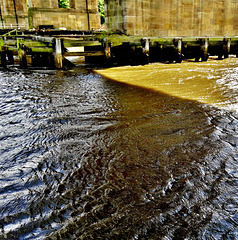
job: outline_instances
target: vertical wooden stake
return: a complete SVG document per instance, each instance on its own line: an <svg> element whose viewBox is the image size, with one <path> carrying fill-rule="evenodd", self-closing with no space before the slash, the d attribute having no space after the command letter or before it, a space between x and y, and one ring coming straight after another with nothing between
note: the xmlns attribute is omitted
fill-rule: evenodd
<svg viewBox="0 0 238 240"><path fill-rule="evenodd" d="M205 39L202 46L201 45L202 55L202 61L207 61L208 57L208 52L209 42L209 38L205 38Z"/></svg>
<svg viewBox="0 0 238 240"><path fill-rule="evenodd" d="M5 68L7 65L6 56L6 52L7 51L3 50L1 52L1 66Z"/></svg>
<svg viewBox="0 0 238 240"><path fill-rule="evenodd" d="M55 66L54 56L53 53L49 53L48 56L49 68L54 68Z"/></svg>
<svg viewBox="0 0 238 240"><path fill-rule="evenodd" d="M146 37L145 37L141 39L142 52L142 56L141 60L140 60L142 64L147 64L149 63L150 47L150 39Z"/></svg>
<svg viewBox="0 0 238 240"><path fill-rule="evenodd" d="M149 44L150 40L148 38L144 38L141 40L142 44L143 53L145 56L149 56Z"/></svg>
<svg viewBox="0 0 238 240"><path fill-rule="evenodd" d="M63 47L63 40L59 38L55 38L55 49L54 53L55 63L55 67L59 69L62 69L63 67L63 55L62 51Z"/></svg>
<svg viewBox="0 0 238 240"><path fill-rule="evenodd" d="M4 42L2 36L0 39L0 51L2 51L2 47L4 46Z"/></svg>
<svg viewBox="0 0 238 240"><path fill-rule="evenodd" d="M104 49L105 53L106 58L111 58L111 44L108 39L109 38L104 38L104 45L105 51Z"/></svg>
<svg viewBox="0 0 238 240"><path fill-rule="evenodd" d="M23 69L27 68L26 50L24 44L24 39L22 38L17 38L17 47L18 53L20 64L20 68L24 68Z"/></svg>
<svg viewBox="0 0 238 240"><path fill-rule="evenodd" d="M183 44L181 37L180 39L179 37L177 46L178 56L176 62L179 63L183 62L182 61L182 55L183 57L182 52L182 42Z"/></svg>
<svg viewBox="0 0 238 240"><path fill-rule="evenodd" d="M14 64L14 60L13 51L9 51L8 47L7 50L7 55L8 61L10 64Z"/></svg>
<svg viewBox="0 0 238 240"><path fill-rule="evenodd" d="M5 51L3 38L0 38L0 47L1 55L0 53L1 61L1 65L2 67L6 67L6 51Z"/></svg>
<svg viewBox="0 0 238 240"><path fill-rule="evenodd" d="M180 39L182 38L178 39L178 54L181 55L182 55L182 39Z"/></svg>
<svg viewBox="0 0 238 240"><path fill-rule="evenodd" d="M231 38L224 38L223 43L224 57L224 58L228 58L229 56L231 44Z"/></svg>

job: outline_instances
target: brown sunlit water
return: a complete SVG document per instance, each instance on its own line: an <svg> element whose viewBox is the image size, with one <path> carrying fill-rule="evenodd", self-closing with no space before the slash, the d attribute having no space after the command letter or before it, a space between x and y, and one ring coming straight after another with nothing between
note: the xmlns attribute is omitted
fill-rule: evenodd
<svg viewBox="0 0 238 240"><path fill-rule="evenodd" d="M229 108L236 110L237 104L237 94L232 94L238 90L238 85L237 81L238 77L237 62L236 58L219 61L212 59L207 62L184 62L181 64L164 64L158 63L141 66L130 66L111 68L104 70L97 70L98 73L108 78L121 82L157 91L177 97L185 99L194 100L220 107Z"/></svg>
<svg viewBox="0 0 238 240"><path fill-rule="evenodd" d="M237 87L238 59L231 58L220 61L210 61L206 63L185 62L181 64L153 64L142 66L113 68L100 71L106 78L95 73L90 69L77 68L71 71L20 71L16 69L9 72L0 71L0 230L0 239L122 239L159 239L163 240L192 239L236 239L238 235L237 191L238 177L238 159L237 142L238 138Z"/></svg>

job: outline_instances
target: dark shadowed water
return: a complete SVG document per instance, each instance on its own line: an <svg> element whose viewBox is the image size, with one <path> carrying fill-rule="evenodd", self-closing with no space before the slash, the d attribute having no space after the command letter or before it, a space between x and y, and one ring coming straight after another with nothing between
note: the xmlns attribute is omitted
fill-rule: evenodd
<svg viewBox="0 0 238 240"><path fill-rule="evenodd" d="M238 115L235 110L231 111L201 103L110 81L86 69L76 69L67 72L59 71L44 72L0 71L0 239L82 239L86 240L101 239L128 239L132 240L143 239L175 240L180 239L238 239L238 153L237 149L238 139ZM237 76L238 64L233 65L233 74L230 65L225 68L223 62L223 87ZM225 92L227 98L237 99L237 91L231 88L230 92ZM221 88L221 82L218 78L217 87Z"/></svg>

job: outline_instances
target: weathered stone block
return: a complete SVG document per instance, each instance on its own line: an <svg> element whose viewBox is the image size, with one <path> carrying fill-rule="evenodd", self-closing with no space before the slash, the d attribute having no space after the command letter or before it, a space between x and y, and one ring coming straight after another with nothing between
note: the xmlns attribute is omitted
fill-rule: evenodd
<svg viewBox="0 0 238 240"><path fill-rule="evenodd" d="M71 29L88 30L89 28L100 29L100 18L98 13L97 4L97 0L88 0L88 10L86 7L86 0L70 0L70 9L65 9L59 8L58 4L58 0L50 0L46 1L38 0L15 0L16 5L16 9L14 9L14 5L11 0L0 0L0 5L2 12L2 17L5 27L11 26L14 27L20 26L26 28L37 28L41 25L53 25L56 27L66 27L67 29ZM81 16L84 16L84 20L80 23ZM27 2L29 6L29 10L28 12ZM88 22L88 17L89 19L89 25Z"/></svg>
<svg viewBox="0 0 238 240"><path fill-rule="evenodd" d="M124 20L124 24L122 27L121 22L116 23L117 19L116 17L110 18L110 24L107 26L110 31L110 26L111 26L127 33L132 33L148 35L157 36L158 34L161 36L179 36L180 34L188 36L207 35L211 36L218 35L238 35L238 28L236 22L238 22L238 3L234 0L208 0L204 1L196 0L169 0L171 1L162 0L109 0L110 4L121 10L116 12L117 16L121 14ZM106 14L111 17L109 9ZM156 25L156 23L164 23L161 25Z"/></svg>

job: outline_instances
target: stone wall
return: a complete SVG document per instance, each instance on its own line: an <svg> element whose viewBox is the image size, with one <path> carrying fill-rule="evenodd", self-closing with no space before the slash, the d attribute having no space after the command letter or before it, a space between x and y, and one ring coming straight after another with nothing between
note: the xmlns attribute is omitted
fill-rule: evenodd
<svg viewBox="0 0 238 240"><path fill-rule="evenodd" d="M213 36L234 35L238 35L238 0L106 0L106 23L108 30L113 30L117 29L130 35L169 36Z"/></svg>
<svg viewBox="0 0 238 240"><path fill-rule="evenodd" d="M100 18L97 7L97 0L87 0L88 8L86 6L86 0L70 0L70 8L68 9L59 8L58 4L58 0L46 0L48 1L40 0L0 0L0 4L3 20L1 24L0 22L1 27L16 27L18 22L18 26L24 28L33 28L38 29L40 25L52 25L56 28L64 27L69 30L83 30L100 29ZM15 14L14 1L15 1L17 16L17 18ZM27 1L29 7L27 7Z"/></svg>
<svg viewBox="0 0 238 240"><path fill-rule="evenodd" d="M9 1L4 0L0 0L1 16L0 28L11 28L22 27L24 28L28 26L28 22L27 5L27 0L7 0ZM16 11L17 14L15 14L15 9Z"/></svg>
<svg viewBox="0 0 238 240"><path fill-rule="evenodd" d="M37 28L41 25L54 25L55 28L63 27L69 30L87 30L96 29L100 28L100 18L98 13L97 4L97 0L88 0L88 10L86 7L86 0L71 0L69 9L58 8L58 0L51 0L47 1L37 0L31 0L29 11L29 15L30 25L31 28Z"/></svg>

